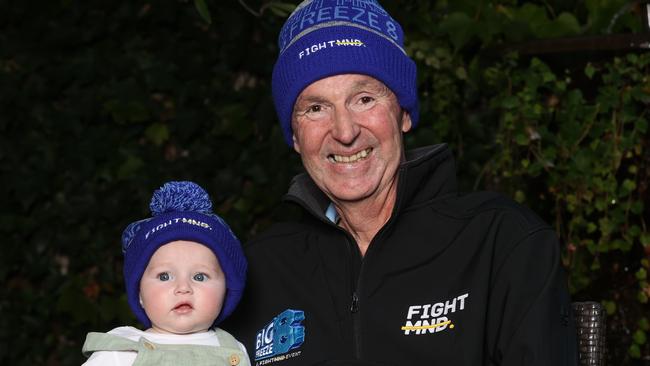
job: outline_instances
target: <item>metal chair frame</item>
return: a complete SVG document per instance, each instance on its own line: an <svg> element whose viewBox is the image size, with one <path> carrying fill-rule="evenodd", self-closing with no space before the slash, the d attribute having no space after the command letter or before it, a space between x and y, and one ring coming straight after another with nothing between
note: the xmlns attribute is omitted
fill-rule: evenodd
<svg viewBox="0 0 650 366"><path fill-rule="evenodd" d="M573 312L575 317L578 339L579 363L582 366L605 366L606 344L606 313L602 305L597 302L587 301L589 302L576 302L572 303Z"/></svg>

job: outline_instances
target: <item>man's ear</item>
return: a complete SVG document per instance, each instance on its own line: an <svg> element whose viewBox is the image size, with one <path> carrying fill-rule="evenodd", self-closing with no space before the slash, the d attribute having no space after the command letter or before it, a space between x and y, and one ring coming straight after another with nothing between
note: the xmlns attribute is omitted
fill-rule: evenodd
<svg viewBox="0 0 650 366"><path fill-rule="evenodd" d="M410 115L407 111L403 109L402 112L401 125L401 129L403 133L409 132L412 127L412 123Z"/></svg>
<svg viewBox="0 0 650 366"><path fill-rule="evenodd" d="M299 154L300 154L300 146L296 137L295 133L292 134L293 146L294 150Z"/></svg>

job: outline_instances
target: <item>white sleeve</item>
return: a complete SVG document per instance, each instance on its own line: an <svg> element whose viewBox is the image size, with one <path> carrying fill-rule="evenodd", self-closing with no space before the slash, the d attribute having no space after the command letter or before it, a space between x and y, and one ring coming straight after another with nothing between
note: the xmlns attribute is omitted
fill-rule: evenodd
<svg viewBox="0 0 650 366"><path fill-rule="evenodd" d="M251 360L250 362L249 356L247 352L246 348L241 342L237 341L237 343L239 347L242 351L248 362L242 364L245 365L251 365Z"/></svg>

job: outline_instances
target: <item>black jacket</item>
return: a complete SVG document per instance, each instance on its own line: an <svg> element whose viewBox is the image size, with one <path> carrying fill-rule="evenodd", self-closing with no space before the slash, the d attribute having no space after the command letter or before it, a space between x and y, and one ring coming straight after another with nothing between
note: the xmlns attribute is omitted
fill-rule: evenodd
<svg viewBox="0 0 650 366"><path fill-rule="evenodd" d="M245 344L253 362L259 365L310 365L333 360L350 360L348 364L405 365L576 365L576 338L564 272L560 266L559 245L553 230L529 210L498 194L477 193L461 196L457 193L453 157L445 144L411 151L400 168L396 206L390 219L378 233L362 259L354 238L323 216L329 202L306 174L295 177L286 199L299 205L308 213L302 221L277 224L245 246L249 262L247 290L239 307L224 327ZM345 366L347 361L331 363Z"/></svg>

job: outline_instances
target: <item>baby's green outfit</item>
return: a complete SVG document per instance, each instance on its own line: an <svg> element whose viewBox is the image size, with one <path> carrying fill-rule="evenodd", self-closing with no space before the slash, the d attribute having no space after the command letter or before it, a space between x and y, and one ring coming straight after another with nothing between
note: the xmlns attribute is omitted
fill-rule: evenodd
<svg viewBox="0 0 650 366"><path fill-rule="evenodd" d="M129 352L137 352L137 356L133 362L133 366L173 366L206 366L210 365L219 366L251 366L248 357L234 337L222 329L216 328L215 334L220 346L210 345L188 344L165 344L155 343L147 339L146 335L135 341L116 334L92 332L88 334L82 351L88 358L93 352L102 351ZM87 364L93 365L91 358Z"/></svg>

